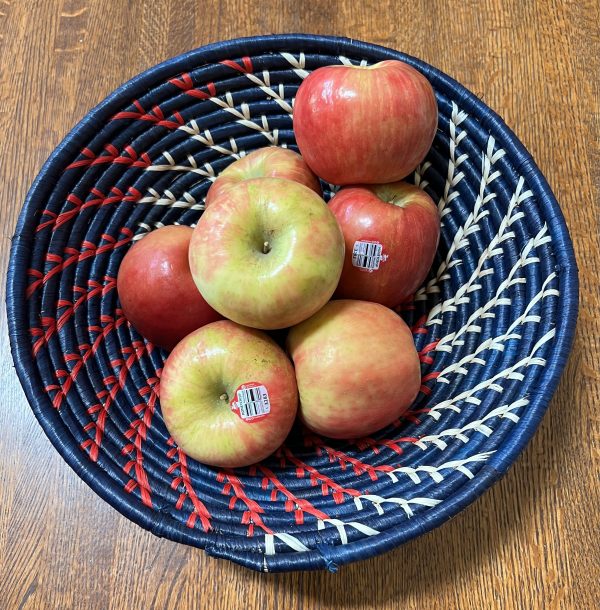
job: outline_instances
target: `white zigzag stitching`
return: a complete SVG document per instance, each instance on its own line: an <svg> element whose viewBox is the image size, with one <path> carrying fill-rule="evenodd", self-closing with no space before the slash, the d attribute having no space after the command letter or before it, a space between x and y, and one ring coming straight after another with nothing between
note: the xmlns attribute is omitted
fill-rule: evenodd
<svg viewBox="0 0 600 610"><path fill-rule="evenodd" d="M297 552L306 552L311 550L303 544L295 537L289 534L275 532L271 534L265 534L265 555L273 555L277 552L275 550L274 539L277 538L286 544L288 547Z"/></svg>
<svg viewBox="0 0 600 610"><path fill-rule="evenodd" d="M341 544L347 544L348 541L345 527L351 527L365 535L370 536L381 533L377 530L358 522L353 521L349 522L345 522L337 519L332 518L330 519L318 520L317 524L317 528L319 531L325 529L326 524L330 524L336 527L339 535Z"/></svg>
<svg viewBox="0 0 600 610"><path fill-rule="evenodd" d="M309 73L305 68L306 61L305 60L305 54L301 52L297 60L292 54L285 52L280 52L281 56L289 62L292 67L294 72L302 79L306 78Z"/></svg>
<svg viewBox="0 0 600 610"><path fill-rule="evenodd" d="M279 139L279 129L271 130L266 115L261 115L260 123L251 120L250 108L247 103L241 103L239 111L235 106L231 92L225 92L225 101L217 97L207 98L212 102L227 112L236 117L236 122L263 135L271 145L278 145ZM231 156L236 159L244 156L245 152L238 149L237 143L234 138L229 138L230 149L215 143L210 130L206 129L202 131L194 118L187 124L177 128L208 148L226 156ZM205 170L200 170L192 156L188 154L187 156L190 166L175 164L172 155L165 150L163 157L167 158L167 164L155 164L147 167L145 171L192 171L205 176L212 180L215 180L215 172L210 164L204 163Z"/></svg>
<svg viewBox="0 0 600 610"><path fill-rule="evenodd" d="M555 328L545 334L534 346L530 354L516 363L506 368L487 379L453 397L436 404L427 414L437 420L441 417L440 411L447 410L451 410L457 413L461 413L461 408L456 403L464 401L465 402L477 405L481 403L480 399L474 396L475 393L484 390L493 390L501 394L505 389L496 381L503 379L509 379L521 381L524 379L524 375L517 370L534 365L541 366L545 366L546 362L544 358L534 357L535 353L546 343L555 337Z"/></svg>
<svg viewBox="0 0 600 610"><path fill-rule="evenodd" d="M209 100L237 118L237 122L251 129L262 133L272 145L277 145L278 139L278 130L270 130L267 119L265 115L261 115L261 124L255 122L251 120L250 108L248 104L244 102L240 106L240 111L235 106L231 92L227 91L225 94L225 101L217 97L210 97Z"/></svg>
<svg viewBox="0 0 600 610"><path fill-rule="evenodd" d="M468 158L467 154L460 155L457 160L455 157L457 146L467 135L466 129L457 134L457 128L469 115L463 111L459 112L458 107L455 102L452 102L452 110L451 117L449 121L450 131L450 139L449 152L450 156L445 184L443 194L438 201L438 211L441 218L451 211L447 207L449 203L459 196L458 192L453 190L456 185L465 177L462 172L455 174L456 169ZM426 161L417 167L414 173L414 184L424 190L430 183L422 177L432 165L430 161ZM441 225L443 228L444 224L442 219Z"/></svg>
<svg viewBox="0 0 600 610"><path fill-rule="evenodd" d="M493 298L471 314L466 324L460 329L443 337L436 348L440 351L451 351L452 347L445 344L459 345L457 338L471 329L473 322L480 317L494 317L490 310L499 305L512 305L511 298L499 296L512 285L526 282L526 277L514 277L520 269L530 264L538 263L540 259L536 256L528 256L532 250L550 241L551 237L547 235L547 225L545 224L535 237L531 238L522 251L519 258L509 272L505 280L499 285ZM465 296L456 300L452 298L441 304L436 305L430 312L427 325L442 324L442 316L449 311L455 312L459 304L469 302L469 296ZM473 327L472 331L478 332L482 329L478 327ZM480 289L481 285L477 285L472 289Z"/></svg>
<svg viewBox="0 0 600 610"><path fill-rule="evenodd" d="M549 296L559 296L559 291L554 288L546 288L549 283L557 277L553 271L544 282L540 291L530 301L522 314L515 319L506 332L495 337L491 337L482 342L472 353L466 355L457 362L450 365L441 371L435 382L450 383L446 376L451 373L462 374L467 374L466 365L475 363L485 365L487 361L477 356L482 352L489 349L504 351L504 342L513 339L521 340L521 335L514 332L517 327L526 323L539 323L542 318L538 315L530 315L531 311L539 301ZM459 337L462 332L481 332L481 327L468 323L455 335ZM452 341L450 346L444 345L440 347L440 351L451 351L453 345L463 344L463 341Z"/></svg>
<svg viewBox="0 0 600 610"><path fill-rule="evenodd" d="M191 139L195 140L207 147L225 156L230 156L236 159L238 159L245 154L239 151L237 143L233 137L229 138L230 149L215 143L211 132L207 129L202 132L196 121L197 120L191 120L188 125L181 126L177 129L186 133L191 136Z"/></svg>
<svg viewBox="0 0 600 610"><path fill-rule="evenodd" d="M414 484L419 484L422 480L418 473L423 473L429 476L436 483L443 481L445 477L441 473L442 470L447 470L458 471L465 475L467 478L471 479L475 476L466 466L466 464L482 462L485 461L496 451L488 451L471 456L463 459L450 461L437 466L421 465L415 468L409 467L399 467L386 473L394 483L399 481L397 474L406 474Z"/></svg>
<svg viewBox="0 0 600 610"><path fill-rule="evenodd" d="M143 203L174 208L180 208L196 210L203 210L205 206L197 202L197 200L187 191L182 194L182 199L177 199L173 193L168 189L164 191L162 197L155 189L150 187L148 190L149 195L146 196L138 200L137 203Z"/></svg>
<svg viewBox="0 0 600 610"><path fill-rule="evenodd" d="M429 182L423 178L424 175L431 166L431 162L427 161L421 164L415 169L414 176L414 184L423 190L429 185Z"/></svg>
<svg viewBox="0 0 600 610"><path fill-rule="evenodd" d="M354 497L355 504L358 510L364 509L363 501L370 501L380 516L385 512L381 504L388 503L400 506L409 518L415 514L410 505L416 505L430 507L436 506L442 500L422 497L417 497L408 499L397 497L386 497L370 494Z"/></svg>
<svg viewBox="0 0 600 610"><path fill-rule="evenodd" d="M268 70L264 70L262 74L264 79L262 80L256 75L252 73L245 73L246 77L260 88L267 96L271 98L286 112L291 115L293 111L292 107L285 99L285 92L283 83L280 83L278 87L278 91L276 91L271 87L270 78L270 74Z"/></svg>
<svg viewBox="0 0 600 610"><path fill-rule="evenodd" d="M358 511L363 510L364 506L363 502L370 502L381 516L385 511L381 505L387 503L401 507L409 518L415 515L411 505L431 507L436 506L442 500L420 497L408 499L397 497L384 497L376 495L367 494L353 498ZM335 518L319 519L316 527L320 532L328 525L332 525L337 529L341 544L344 545L348 543L346 528L351 527L367 536L378 535L379 531L359 522L353 521L346 522ZM274 533L265 535L265 554L270 555L275 554L274 537L278 538L287 544L293 550L301 552L310 550L296 538L288 534Z"/></svg>
<svg viewBox="0 0 600 610"><path fill-rule="evenodd" d="M475 282L481 278L494 273L493 268L483 269L484 265L495 256L504 254L503 248L498 246L515 236L513 231L506 232L507 228L524 216L517 206L533 195L530 190L521 193L524 183L524 179L520 178L515 192L512 197L506 214L501 223L497 234L491 239L489 244L482 252L475 268L468 280L459 286L455 294L445 301L434 306L429 312L427 325L431 325L442 321L437 316L448 311L456 311L456 305L466 303L470 300L467 294L481 289L481 284Z"/></svg>
<svg viewBox="0 0 600 610"><path fill-rule="evenodd" d="M344 56L338 56L338 58L341 64L349 66L360 65L358 66L364 67L368 65L368 64L367 60L363 59L358 63L353 62L348 58Z"/></svg>
<svg viewBox="0 0 600 610"><path fill-rule="evenodd" d="M161 154L167 159L167 164L153 165L147 167L145 171L173 171L190 172L198 174L210 179L214 180L216 177L213 167L208 163L203 164L204 169L198 167L197 163L194 157L190 154L187 155L188 165L177 164L170 152L165 151Z"/></svg>
<svg viewBox="0 0 600 610"><path fill-rule="evenodd" d="M138 225L141 230L142 231L133 236L132 241L138 241L144 237L150 232L165 226L165 224L159 221L155 221L151 223L139 222L138 221ZM196 223L188 224L183 225L188 226L193 229L196 225ZM178 222L171 223L177 226L182 224Z"/></svg>
<svg viewBox="0 0 600 610"><path fill-rule="evenodd" d="M323 530L327 524L333 525L338 531L340 538L341 544L347 544L348 540L345 527L352 527L365 535L370 536L379 534L379 531L358 522L346 522L336 519L326 519L324 520L318 520L317 525L318 530ZM270 534L265 534L265 555L272 555L276 554L274 539L277 538L283 542L294 551L299 552L307 552L311 550L296 538L290 534L277 532Z"/></svg>
<svg viewBox="0 0 600 610"><path fill-rule="evenodd" d="M438 210L442 219L450 210L447 206L460 194L454 189L464 177L464 172L455 173L458 168L469 156L465 153L455 158L457 148L460 143L467 135L467 130L462 130L459 134L457 131L458 126L468 118L468 114L463 111L459 111L457 104L452 101L452 110L449 122L450 137L449 150L449 160L446 180L443 193L438 202Z"/></svg>
<svg viewBox="0 0 600 610"><path fill-rule="evenodd" d="M438 434L424 436L413 443L424 451L428 448L427 443L430 443L443 450L447 447L447 443L442 439L447 438L455 438L466 444L470 439L465 433L473 430L481 433L488 437L494 432L485 422L496 417L509 419L515 423L519 422L519 417L513 411L524 407L529 404L529 399L521 398L510 404L497 407L480 419L468 423L460 428L452 428L444 430Z"/></svg>
<svg viewBox="0 0 600 610"><path fill-rule="evenodd" d="M489 192L486 196L486 191L492 182L500 176L500 171L492 171L493 165L506 154L502 148L494 152L495 140L491 135L488 140L487 150L482 157L482 176L480 182L479 193L475 201L473 210L467 218L464 225L458 229L455 237L448 251L446 258L439 266L435 276L415 294L415 300L424 300L429 293L436 293L440 291L439 282L448 278L446 271L460 262L460 259L454 258L455 253L468 245L468 236L480 230L479 223L489 212L482 208L496 197L496 192Z"/></svg>

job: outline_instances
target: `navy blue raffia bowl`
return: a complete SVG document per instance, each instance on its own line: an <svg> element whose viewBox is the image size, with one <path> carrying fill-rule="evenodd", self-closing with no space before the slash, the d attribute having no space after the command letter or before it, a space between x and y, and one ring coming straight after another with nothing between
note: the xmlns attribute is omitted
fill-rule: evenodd
<svg viewBox="0 0 600 610"><path fill-rule="evenodd" d="M457 82L423 62L386 48L347 39L305 35L283 35L234 40L206 46L156 66L119 88L82 120L51 155L28 194L13 240L8 278L8 317L15 366L33 411L54 446L82 479L122 514L157 535L205 549L209 553L263 572L328 568L380 554L438 526L462 510L505 473L534 432L555 389L570 349L577 312L577 273L571 242L557 203L529 154L497 115ZM159 225L196 223L211 179L241 154L266 145L294 146L292 115L294 94L305 75L322 65L370 62L393 58L405 60L428 76L436 92L440 110L438 131L431 152L411 178L437 201L443 224L439 252L427 282L400 313L412 327L422 363L422 390L408 415L372 437L336 443L297 429L275 456L252 467L233 471L213 469L187 458L169 438L161 417L158 387L165 353L151 346L129 326L120 308L114 284L120 262L131 243Z"/></svg>

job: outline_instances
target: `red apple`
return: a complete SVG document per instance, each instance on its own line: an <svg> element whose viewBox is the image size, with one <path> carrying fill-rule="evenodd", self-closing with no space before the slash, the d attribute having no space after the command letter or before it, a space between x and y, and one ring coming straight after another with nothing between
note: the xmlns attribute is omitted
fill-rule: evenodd
<svg viewBox="0 0 600 610"><path fill-rule="evenodd" d="M323 179L333 184L383 183L396 181L409 175L424 158L431 146L437 127L437 103L431 84L422 74L407 64L397 60L386 60L367 67L340 65L322 67L309 74L299 87L295 100L293 118L294 131L300 152L312 170Z"/></svg>
<svg viewBox="0 0 600 610"><path fill-rule="evenodd" d="M425 279L434 259L440 233L440 222L437 207L430 197L421 189L404 181L387 184L344 187L330 200L330 208L336 217L344 235L346 252L343 270L335 297L374 301L393 308L414 293Z"/></svg>
<svg viewBox="0 0 600 610"><path fill-rule="evenodd" d="M188 259L188 250L193 231L189 226L167 226L155 230L145 236L128 251L122 261L117 275L117 289L122 308L127 318L138 332L153 343L168 350L172 349L184 336L206 324L218 320L222 317L209 306L199 292L191 275Z"/></svg>
<svg viewBox="0 0 600 610"><path fill-rule="evenodd" d="M322 193L319 181L301 156L292 150L274 146L270 146L256 150L234 162L221 172L209 189L206 196L205 205L207 206L224 190L241 181L252 178L266 177L285 178L302 184L314 191L320 196Z"/></svg>
<svg viewBox="0 0 600 610"><path fill-rule="evenodd" d="M300 415L307 427L319 434L334 438L355 438L371 434L391 423L407 409L415 398L420 387L420 363L409 328L399 316L389 309L379 304L361 301L341 300L330 302L311 318L290 330L287 343L295 368L300 398Z"/></svg>
<svg viewBox="0 0 600 610"><path fill-rule="evenodd" d="M344 261L344 240L336 219L322 198L304 185L281 178L256 178L237 183L221 193L202 215L194 231L189 252L191 271L197 286L208 303L224 316L246 326L270 330L292 326L311 316L329 300L338 283Z"/></svg>
<svg viewBox="0 0 600 610"><path fill-rule="evenodd" d="M263 459L272 453L283 443L293 424L297 409L297 387L293 368L284 351L263 332L247 328L227 320L207 325L184 338L171 353L165 363L160 381L160 401L162 414L168 430L181 449L189 456L208 465L231 468L245 466Z"/></svg>

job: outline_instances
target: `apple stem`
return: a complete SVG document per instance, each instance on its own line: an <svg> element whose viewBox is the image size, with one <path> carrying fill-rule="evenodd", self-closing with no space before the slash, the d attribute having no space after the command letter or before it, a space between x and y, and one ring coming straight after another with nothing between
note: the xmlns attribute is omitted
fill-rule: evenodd
<svg viewBox="0 0 600 610"><path fill-rule="evenodd" d="M267 241L266 240L263 244L263 253L266 254L270 252L271 248L270 243Z"/></svg>
<svg viewBox="0 0 600 610"><path fill-rule="evenodd" d="M220 396L220 400L225 401L229 400L228 399L228 395L225 393L224 393Z"/></svg>

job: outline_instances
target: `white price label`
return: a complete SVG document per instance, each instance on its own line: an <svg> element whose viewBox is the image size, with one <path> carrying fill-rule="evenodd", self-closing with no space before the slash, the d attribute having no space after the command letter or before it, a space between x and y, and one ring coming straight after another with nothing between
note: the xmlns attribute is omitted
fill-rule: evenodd
<svg viewBox="0 0 600 610"><path fill-rule="evenodd" d="M237 389L235 405L239 411L239 416L247 422L266 415L270 412L270 404L268 392L265 386L261 385L252 385L248 384Z"/></svg>
<svg viewBox="0 0 600 610"><path fill-rule="evenodd" d="M367 241L359 240L354 243L352 254L352 263L355 267L372 272L378 270L381 263L387 259L387 256L382 254L383 250L382 244L372 241Z"/></svg>

